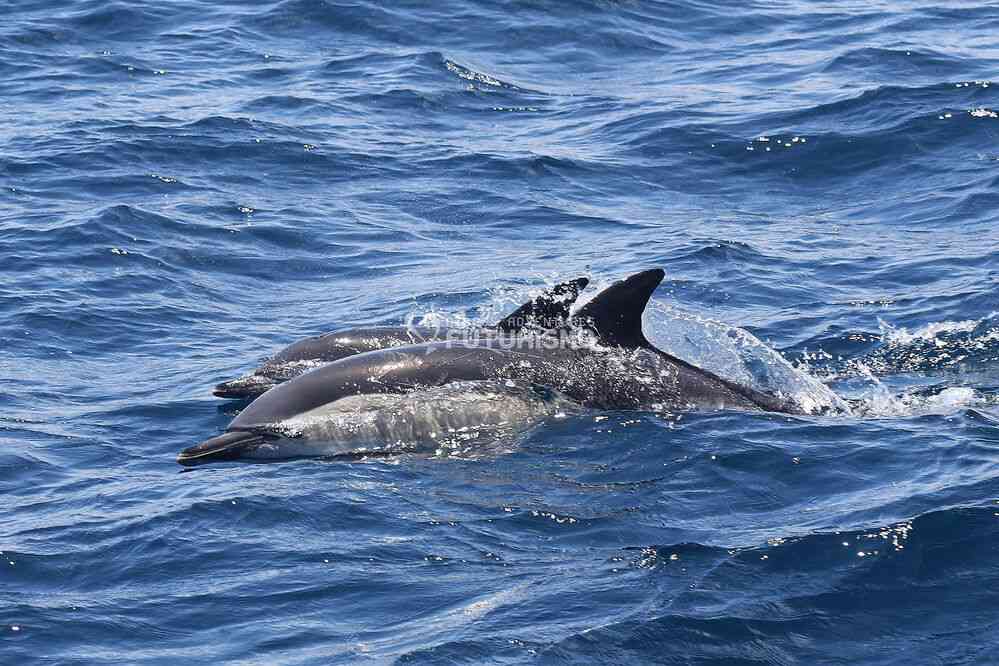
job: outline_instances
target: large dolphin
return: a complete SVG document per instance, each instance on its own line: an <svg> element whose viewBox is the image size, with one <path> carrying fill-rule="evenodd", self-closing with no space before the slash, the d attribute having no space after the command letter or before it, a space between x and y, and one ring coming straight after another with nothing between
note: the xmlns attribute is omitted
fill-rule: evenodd
<svg viewBox="0 0 999 666"><path fill-rule="evenodd" d="M218 397L241 400L255 398L274 386L331 362L365 352L451 338L453 331L420 327L381 326L336 331L299 340L266 359L261 365L246 375L216 385L212 393ZM496 324L479 330L478 334L507 335L529 330L549 330L562 327L568 319L571 306L588 283L588 279L582 277L556 285L522 305Z"/></svg>
<svg viewBox="0 0 999 666"><path fill-rule="evenodd" d="M177 462L186 466L219 460L287 457L343 450L329 447L328 419L342 412L342 400L365 396L403 395L460 382L507 382L546 389L581 406L604 409L651 409L655 410L730 409L800 413L800 409L790 401L724 379L654 348L641 331L642 312L665 274L658 269L641 272L611 286L580 309L573 321L595 335L596 341L549 335L492 336L463 342L433 342L374 351L347 357L274 387L251 404L231 422L224 433L180 452Z"/></svg>

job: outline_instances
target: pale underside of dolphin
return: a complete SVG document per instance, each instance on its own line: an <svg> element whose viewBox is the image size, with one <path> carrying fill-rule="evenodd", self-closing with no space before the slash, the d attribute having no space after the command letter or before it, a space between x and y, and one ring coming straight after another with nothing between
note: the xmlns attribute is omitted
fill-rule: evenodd
<svg viewBox="0 0 999 666"><path fill-rule="evenodd" d="M453 382L406 393L359 394L346 397L284 421L270 433L227 433L215 439L209 449L192 452L180 462L185 465L232 459L267 460L322 456L369 456L405 453L449 453L476 454L501 449L523 432L549 418L563 418L578 411L579 406L555 392L538 386L511 380Z"/></svg>
<svg viewBox="0 0 999 666"><path fill-rule="evenodd" d="M255 398L274 386L329 363L360 353L451 338L454 333L446 329L436 329L425 327L380 326L336 331L299 340L273 355L250 373L216 385L212 392L218 397L242 400ZM528 331L551 330L564 326L569 316L570 309L589 280L583 277L558 284L522 305L495 325L474 330L475 336L498 335L510 335Z"/></svg>
<svg viewBox="0 0 999 666"><path fill-rule="evenodd" d="M591 335L588 339L544 334L488 337L472 342L433 342L374 351L341 359L272 388L241 412L221 435L184 450L177 459L183 466L218 460L287 457L331 449L313 425L337 411L339 402L357 396L411 395L458 382L507 382L546 389L583 408L655 410L728 409L798 413L795 403L731 382L658 350L648 342L641 330L641 317L647 302L665 274L659 269L637 274L608 288L584 306L573 320Z"/></svg>

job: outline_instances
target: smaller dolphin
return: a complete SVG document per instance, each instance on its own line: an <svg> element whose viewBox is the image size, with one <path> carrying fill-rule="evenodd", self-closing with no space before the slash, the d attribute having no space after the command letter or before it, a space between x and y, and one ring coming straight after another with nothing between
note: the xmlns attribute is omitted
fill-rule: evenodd
<svg viewBox="0 0 999 666"><path fill-rule="evenodd" d="M297 341L273 355L250 373L216 385L212 393L217 397L241 400L255 398L274 386L321 366L353 355L376 350L448 339L450 330L415 327L381 326L331 332ZM523 331L554 330L566 325L571 307L590 280L583 276L554 286L522 305L495 325L475 331L476 336L497 335L515 335Z"/></svg>

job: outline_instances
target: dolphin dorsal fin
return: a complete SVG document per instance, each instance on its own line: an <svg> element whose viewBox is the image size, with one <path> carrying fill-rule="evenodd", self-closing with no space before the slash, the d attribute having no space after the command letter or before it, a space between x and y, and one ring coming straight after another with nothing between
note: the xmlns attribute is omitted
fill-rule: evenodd
<svg viewBox="0 0 999 666"><path fill-rule="evenodd" d="M590 282L586 277L580 277L554 286L523 305L495 325L498 330L509 333L521 331L528 327L549 330L557 329L565 325L569 319L570 309L578 297L579 293Z"/></svg>
<svg viewBox="0 0 999 666"><path fill-rule="evenodd" d="M597 335L601 344L631 348L651 346L642 331L642 315L653 293L664 278L665 272L661 269L651 269L631 276L613 284L601 292L579 310L573 319L577 326L588 328Z"/></svg>

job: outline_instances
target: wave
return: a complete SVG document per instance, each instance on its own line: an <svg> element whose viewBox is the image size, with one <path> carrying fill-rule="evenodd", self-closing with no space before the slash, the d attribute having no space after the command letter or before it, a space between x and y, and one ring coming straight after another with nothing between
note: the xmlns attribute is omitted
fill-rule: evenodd
<svg viewBox="0 0 999 666"><path fill-rule="evenodd" d="M979 319L931 322L911 328L893 325L879 318L879 333L851 332L810 341L815 351L801 353L799 359L830 380L866 375L886 376L910 373L927 373L948 372L970 374L988 372L999 360L999 320L995 313Z"/></svg>
<svg viewBox="0 0 999 666"><path fill-rule="evenodd" d="M952 628L953 616L936 612L942 604L957 603L960 598L985 599L980 573L989 560L988 550L975 545L999 537L999 526L991 508L969 507L930 512L909 520L869 529L812 534L789 538L775 537L753 548L729 548L689 543L624 548L621 556L610 556L601 568L607 584L590 590L593 613L585 616L564 602L573 597L570 591L548 590L549 597L563 599L561 637L522 645L520 652L534 653L540 663L593 660L609 663L646 663L651 655L679 654L706 663L797 663L803 659L826 660L831 652L846 660L863 660L872 653L867 640L843 644L840 633L860 634L881 648L890 644L895 659L919 659L925 653L919 637ZM987 651L980 642L992 629L992 622L970 607L958 613L967 621L964 633L979 640L971 653L981 656ZM466 655L475 648L464 640L451 638L439 646L443 654ZM619 609L612 602L614 588L628 590L632 602ZM911 617L912 608L921 610L918 618Z"/></svg>

